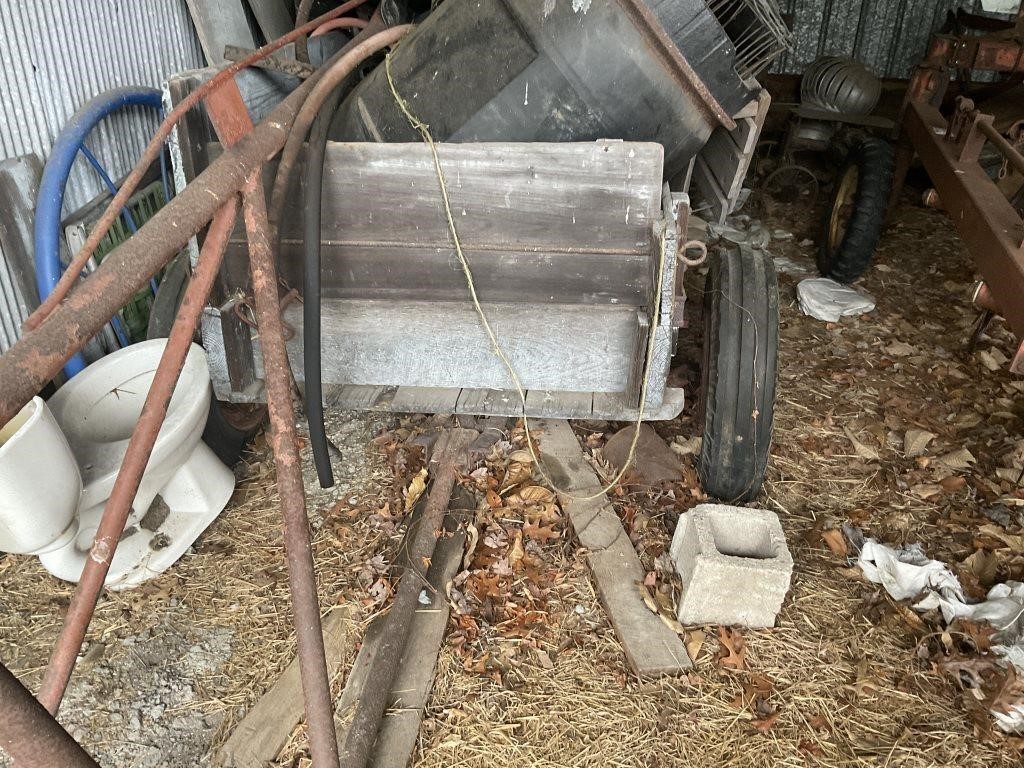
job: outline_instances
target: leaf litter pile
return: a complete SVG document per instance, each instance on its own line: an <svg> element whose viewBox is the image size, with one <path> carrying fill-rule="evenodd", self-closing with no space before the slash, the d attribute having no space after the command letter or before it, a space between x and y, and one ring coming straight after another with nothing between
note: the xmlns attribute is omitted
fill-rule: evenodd
<svg viewBox="0 0 1024 768"><path fill-rule="evenodd" d="M968 304L974 269L944 215L906 203L898 209L862 287L878 300L876 312L828 325L802 315L794 301L795 283L813 272L814 217L807 210L767 203L758 216L772 229L792 234L768 245L781 264L782 321L775 441L762 506L779 512L795 562L793 582L775 629L678 626L673 611L681 587L665 554L680 514L705 499L697 479L701 269L688 272L689 316L672 382L687 389L688 405L679 420L652 426L678 457L678 478L654 483L631 471L609 495L646 571L639 595L681 637L696 666L685 676L652 681L632 678L559 503L534 467L521 424L509 422L482 462L460 480L462 492L472 493L475 510L464 523L468 545L460 570L447 588L451 617L414 761L415 766L604 766L777 765L1019 766L1021 741L995 730L989 711L1021 695L1021 682L992 661L992 628L962 620L947 627L936 613L918 613L862 579L855 563L858 534L895 546L918 542L929 556L948 563L974 599L1001 580L1024 580L1022 384L1005 371L1014 340L999 323L988 329L973 352L964 351L975 315ZM213 751L295 655L271 456L259 446L231 504L180 563L142 589L103 597L77 678L87 684L126 663L140 634L179 631L195 643L216 633L229 639L223 657L188 676L189 704L202 723L190 732L169 732ZM332 440L343 450L339 489L320 492L304 450L322 607L355 605L364 623L387 606L408 513L427 486L424 447L446 419L333 414ZM0 559L4 621L0 628L0 653L19 672L37 681L70 591L44 574L33 557ZM123 726L117 700L86 705L66 714L99 757L120 756ZM602 453L610 436L630 425L585 421L572 424L595 470L606 479L615 474ZM300 730L280 758L280 766L308 766ZM180 708L143 713L142 733L167 724ZM181 665L168 658L154 668L171 675Z"/></svg>

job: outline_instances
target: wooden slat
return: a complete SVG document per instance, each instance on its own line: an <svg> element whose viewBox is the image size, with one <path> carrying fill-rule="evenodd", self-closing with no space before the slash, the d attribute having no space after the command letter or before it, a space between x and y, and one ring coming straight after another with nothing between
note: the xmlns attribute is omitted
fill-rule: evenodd
<svg viewBox="0 0 1024 768"><path fill-rule="evenodd" d="M298 660L294 659L266 694L261 697L232 732L228 739L214 756L213 765L225 768L260 768L275 759L296 726L304 716L304 707ZM347 606L337 606L324 617L323 630L329 672L332 676L338 671L348 652L354 646L358 630L357 612Z"/></svg>
<svg viewBox="0 0 1024 768"><path fill-rule="evenodd" d="M593 393L592 417L596 419L605 419L621 421L635 421L638 416L638 409L635 403L626 403L621 394L607 393ZM660 406L655 409L645 408L643 415L644 421L653 421L670 420L676 417L682 412L684 405L684 391L680 388L673 388L665 387Z"/></svg>
<svg viewBox="0 0 1024 768"><path fill-rule="evenodd" d="M558 485L571 493L560 493L560 500L581 545L587 549L587 556L599 597L634 672L642 678L678 674L691 668L692 664L679 636L646 607L640 592L644 574L640 561L612 505L604 494L595 499L582 499L600 491L601 485L599 478L587 462L578 441L567 422L547 420L540 423L537 431L543 461L547 470Z"/></svg>
<svg viewBox="0 0 1024 768"><path fill-rule="evenodd" d="M557 144L535 143L441 144L437 145L462 243L471 249L487 243L522 250L556 247L584 252L643 252L650 246L650 222L660 216L663 148L657 143L596 142ZM440 190L430 149L422 143L330 143L327 150L322 229L326 240L369 243L381 241L428 244L450 249L450 236L443 209L438 203Z"/></svg>
<svg viewBox="0 0 1024 768"><path fill-rule="evenodd" d="M422 593L431 603L418 605L410 626L408 639L392 689L392 695L369 761L370 768L406 768L414 750L423 713L432 689L437 656L448 623L449 607L446 597L446 586L459 570L465 545L465 533L457 528L457 523L466 513L462 507L472 510L473 500L459 499L457 491L444 527L449 534L439 540L426 578L434 591ZM343 745L353 706L362 692L379 643L384 617L377 617L368 628L342 694L336 714L339 748Z"/></svg>
<svg viewBox="0 0 1024 768"><path fill-rule="evenodd" d="M207 61L211 64L219 64L225 61L224 50L226 45L234 45L242 47L252 48L255 44L241 0L185 0Z"/></svg>
<svg viewBox="0 0 1024 768"><path fill-rule="evenodd" d="M351 410L367 410L375 406L386 388L380 386L336 385L324 390L324 401L326 406Z"/></svg>
<svg viewBox="0 0 1024 768"><path fill-rule="evenodd" d="M397 390L387 407L391 411L418 413L454 413L461 390L456 388L400 386Z"/></svg>
<svg viewBox="0 0 1024 768"><path fill-rule="evenodd" d="M351 384L482 389L502 389L511 385L507 369L494 352L474 307L468 302L412 302L332 300L322 302L323 385ZM483 308L493 329L526 389L537 388L561 391L624 391L630 379L636 342L637 309L628 306L546 305L542 307L509 303L491 303ZM285 311L285 320L297 331L287 345L297 380L304 380L302 369L302 308L294 304Z"/></svg>
<svg viewBox="0 0 1024 768"><path fill-rule="evenodd" d="M522 399L514 389L504 390L482 389L463 389L459 397L457 408L457 412L461 414L478 415L494 415L515 416L523 414Z"/></svg>
<svg viewBox="0 0 1024 768"><path fill-rule="evenodd" d="M482 301L529 301L537 303L579 303L644 305L649 299L652 288L650 254L596 253L465 248L464 252L473 272L476 289ZM468 294L464 275L450 246L419 246L408 243L380 243L362 244L342 243L325 239L321 245L323 299L351 298L409 300L465 300ZM302 285L304 248L299 240L289 239L282 242L279 259L282 278L292 285ZM247 247L242 230L238 230L227 251L231 264L247 261Z"/></svg>
<svg viewBox="0 0 1024 768"><path fill-rule="evenodd" d="M537 390L530 390L527 394L526 402L528 415L532 417L547 418L590 418L592 410L594 394L590 392L582 393L553 393L549 391Z"/></svg>

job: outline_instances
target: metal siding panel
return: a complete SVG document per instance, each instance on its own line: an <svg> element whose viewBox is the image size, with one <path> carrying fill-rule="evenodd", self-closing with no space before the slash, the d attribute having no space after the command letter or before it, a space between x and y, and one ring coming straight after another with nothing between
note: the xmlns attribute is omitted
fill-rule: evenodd
<svg viewBox="0 0 1024 768"><path fill-rule="evenodd" d="M35 152L45 158L64 121L82 104L97 93L120 85L145 85L157 87L171 74L205 65L202 53L184 0L112 0L81 2L62 0L3 0L0 4L0 159ZM115 179L127 173L142 152L158 121L157 113L147 109L133 108L120 112L103 121L90 136L89 145ZM79 208L103 190L93 170L83 161L74 165L65 196L65 212Z"/></svg>
<svg viewBox="0 0 1024 768"><path fill-rule="evenodd" d="M975 7L979 4L957 0L781 0L780 4L784 13L792 15L796 42L794 51L779 59L772 71L777 73L800 74L819 55L848 55L859 59L882 78L908 78L914 65L924 55L930 35L942 24L947 12L961 5Z"/></svg>

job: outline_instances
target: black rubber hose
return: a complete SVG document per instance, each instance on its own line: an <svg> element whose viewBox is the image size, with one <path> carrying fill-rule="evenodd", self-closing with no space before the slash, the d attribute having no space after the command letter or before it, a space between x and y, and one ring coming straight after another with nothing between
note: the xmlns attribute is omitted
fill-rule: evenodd
<svg viewBox="0 0 1024 768"><path fill-rule="evenodd" d="M326 100L311 129L306 162L306 181L303 192L304 230L303 351L304 379L304 401L313 458L318 480L322 488L330 488L335 484L324 420L322 378L321 321L321 241L322 189L326 148L331 121L347 85L342 83Z"/></svg>

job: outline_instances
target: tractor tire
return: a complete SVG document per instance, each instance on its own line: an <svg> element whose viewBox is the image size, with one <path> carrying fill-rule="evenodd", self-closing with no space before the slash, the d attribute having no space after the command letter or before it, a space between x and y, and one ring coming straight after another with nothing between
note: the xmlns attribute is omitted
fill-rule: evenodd
<svg viewBox="0 0 1024 768"><path fill-rule="evenodd" d="M844 169L836 184L824 219L822 236L817 261L818 268L822 275L841 283L852 283L868 269L882 233L893 182L894 164L894 151L889 141L875 137L865 137L860 140L848 154Z"/></svg>
<svg viewBox="0 0 1024 768"><path fill-rule="evenodd" d="M727 503L746 503L757 496L763 483L771 444L777 369L779 295L773 261L768 254L743 248L726 251L711 261L704 294L704 363L702 369L702 389L704 426L698 473L704 492L710 496Z"/></svg>

